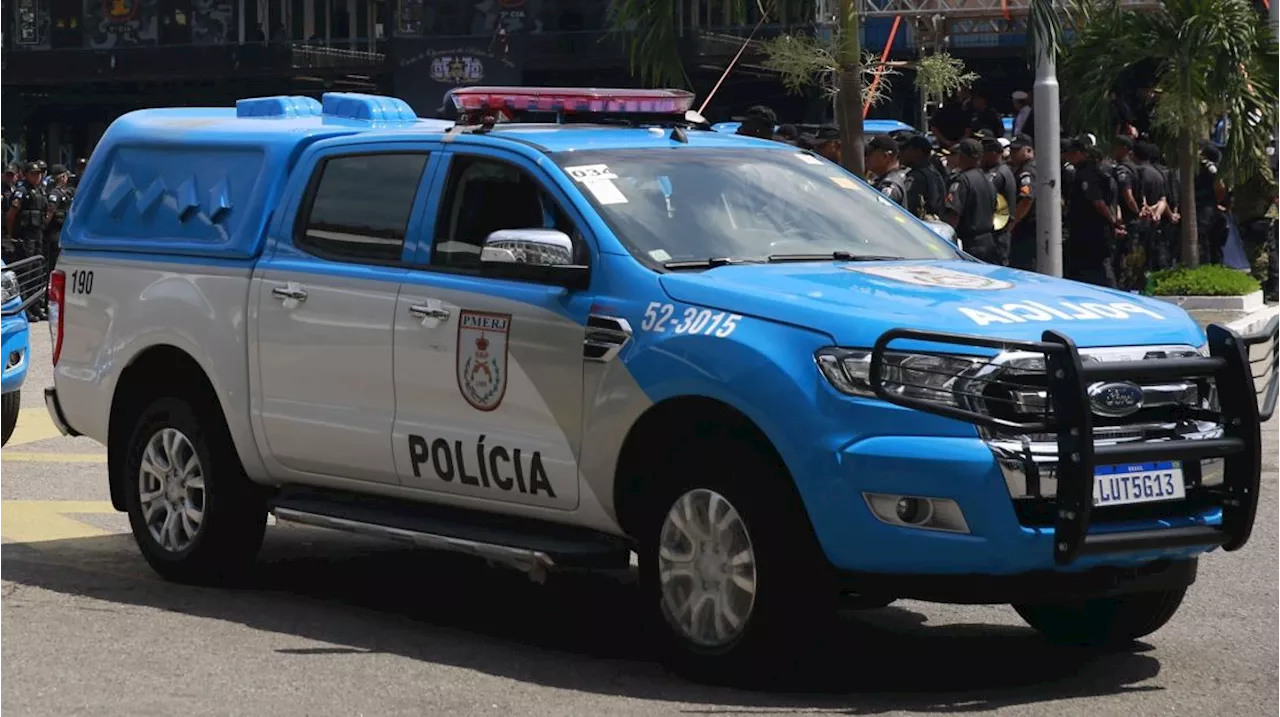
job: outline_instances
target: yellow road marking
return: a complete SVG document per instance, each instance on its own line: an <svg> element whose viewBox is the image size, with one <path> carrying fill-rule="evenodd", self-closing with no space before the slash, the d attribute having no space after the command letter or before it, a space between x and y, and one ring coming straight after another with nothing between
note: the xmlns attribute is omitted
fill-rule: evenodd
<svg viewBox="0 0 1280 717"><path fill-rule="evenodd" d="M67 514L110 514L116 512L109 501L0 500L0 533L5 539L20 543L33 543L109 535L109 532L68 517Z"/></svg>
<svg viewBox="0 0 1280 717"><path fill-rule="evenodd" d="M5 447L26 444L61 436L61 433L54 424L45 406L20 409L18 420L13 433Z"/></svg>
<svg viewBox="0 0 1280 717"><path fill-rule="evenodd" d="M108 457L104 454L80 454L60 453L7 451L0 454L0 463L13 461L20 462L63 463L92 463L105 464Z"/></svg>

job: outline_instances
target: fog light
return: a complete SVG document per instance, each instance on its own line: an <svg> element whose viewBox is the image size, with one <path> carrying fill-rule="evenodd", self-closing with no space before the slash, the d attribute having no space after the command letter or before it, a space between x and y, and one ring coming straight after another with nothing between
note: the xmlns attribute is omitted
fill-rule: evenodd
<svg viewBox="0 0 1280 717"><path fill-rule="evenodd" d="M897 517L902 521L913 525L925 523L932 515L932 507L929 500L912 497L902 497L897 501L896 510Z"/></svg>
<svg viewBox="0 0 1280 717"><path fill-rule="evenodd" d="M20 364L23 358L23 352L18 350L10 352L7 358L6 369L15 367Z"/></svg>
<svg viewBox="0 0 1280 717"><path fill-rule="evenodd" d="M962 533L968 533L969 529L959 505L952 499L936 497L864 493L864 497L871 511L880 521L895 526Z"/></svg>

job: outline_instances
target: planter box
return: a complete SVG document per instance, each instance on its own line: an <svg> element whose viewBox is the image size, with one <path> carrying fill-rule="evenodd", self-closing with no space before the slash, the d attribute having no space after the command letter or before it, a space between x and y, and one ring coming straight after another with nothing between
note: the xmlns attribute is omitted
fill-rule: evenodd
<svg viewBox="0 0 1280 717"><path fill-rule="evenodd" d="M1177 305L1186 310L1241 311L1252 311L1262 308L1264 304L1263 292L1259 290L1249 294L1240 296L1162 296L1152 297Z"/></svg>

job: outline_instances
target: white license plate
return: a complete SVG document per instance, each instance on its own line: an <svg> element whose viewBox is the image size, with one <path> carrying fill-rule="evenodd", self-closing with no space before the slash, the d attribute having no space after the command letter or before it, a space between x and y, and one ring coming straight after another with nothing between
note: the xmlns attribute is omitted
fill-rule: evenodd
<svg viewBox="0 0 1280 717"><path fill-rule="evenodd" d="M1181 461L1165 461L1152 463L1106 466L1098 466L1095 471L1093 506L1098 507L1185 499L1186 495Z"/></svg>

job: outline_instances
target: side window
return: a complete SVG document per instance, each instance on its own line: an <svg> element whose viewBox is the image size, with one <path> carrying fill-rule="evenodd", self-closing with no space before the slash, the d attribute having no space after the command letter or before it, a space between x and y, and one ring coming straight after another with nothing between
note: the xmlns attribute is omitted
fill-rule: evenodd
<svg viewBox="0 0 1280 717"><path fill-rule="evenodd" d="M553 197L528 173L512 164L489 158L457 155L453 158L437 221L431 263L436 266L479 270L481 248L486 238L495 231L506 229L556 229L573 238L579 263L587 263L587 251L580 233Z"/></svg>
<svg viewBox="0 0 1280 717"><path fill-rule="evenodd" d="M397 262L401 259L407 225L427 159L426 153L384 153L333 157L324 161L312 182L312 197L295 234L295 244L306 251L335 260L378 263Z"/></svg>

